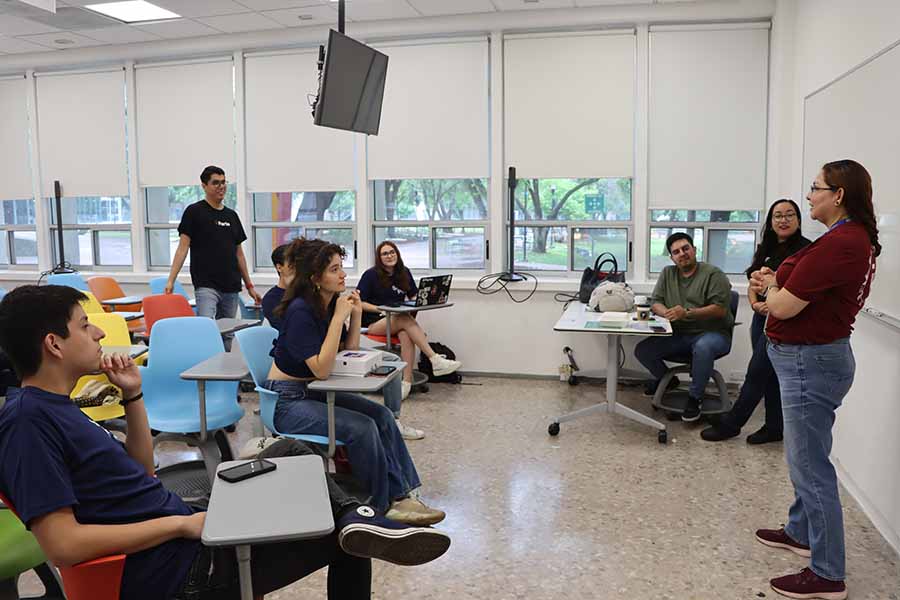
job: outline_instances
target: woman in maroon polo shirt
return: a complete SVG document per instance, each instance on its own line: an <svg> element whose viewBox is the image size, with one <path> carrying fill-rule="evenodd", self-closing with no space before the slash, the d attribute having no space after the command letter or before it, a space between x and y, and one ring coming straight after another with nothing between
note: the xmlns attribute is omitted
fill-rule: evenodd
<svg viewBox="0 0 900 600"><path fill-rule="evenodd" d="M874 277L876 258L881 251L872 201L871 177L864 167L850 159L825 163L807 195L811 217L827 226L829 230L813 243L785 260L774 274L768 267L752 273L751 288L758 293L766 293L769 312L766 333L769 339L768 354L780 381L784 422L784 441L786 458L795 495L786 526L778 530L759 529L755 537L765 545L786 549L811 559L810 567L794 574L770 580L774 591L793 598L846 599L844 536L842 514L835 471L829 459L835 413L853 383L855 363L849 339L857 312L862 308Z"/></svg>

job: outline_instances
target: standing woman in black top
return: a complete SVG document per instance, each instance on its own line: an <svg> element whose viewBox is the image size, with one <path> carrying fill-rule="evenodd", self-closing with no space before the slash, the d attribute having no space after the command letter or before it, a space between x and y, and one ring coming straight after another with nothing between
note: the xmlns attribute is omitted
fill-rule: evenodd
<svg viewBox="0 0 900 600"><path fill-rule="evenodd" d="M357 286L363 307L362 326L368 327L368 333L382 336L386 334L386 320L378 309L378 305L395 305L416 296L417 288L411 273L404 265L398 248L392 241L384 241L377 246L375 254L375 266L364 272ZM408 364L403 376L403 399L407 396L411 387L416 348L420 349L431 362L435 376L442 376L456 371L461 365L460 361L450 360L434 351L428 342L426 334L413 315L408 313L394 316L391 320L391 332L396 334L400 341L402 359Z"/></svg>
<svg viewBox="0 0 900 600"><path fill-rule="evenodd" d="M761 429L747 437L747 443L754 444L781 441L783 437L783 421L779 383L767 353L764 329L768 313L765 297L748 288L748 297L754 313L751 326L751 341L753 352L739 396L731 411L723 415L717 423L701 432L701 437L708 441L719 441L738 436L742 428L747 422L761 399L765 396L765 422ZM810 243L801 233L801 215L798 205L791 199L780 199L770 207L763 229L761 242L757 247L751 266L746 271L747 277L764 266L776 272L782 261Z"/></svg>

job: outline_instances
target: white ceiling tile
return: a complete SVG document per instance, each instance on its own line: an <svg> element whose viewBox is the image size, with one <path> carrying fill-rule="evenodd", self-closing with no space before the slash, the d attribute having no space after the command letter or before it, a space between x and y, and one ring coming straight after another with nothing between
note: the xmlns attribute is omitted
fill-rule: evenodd
<svg viewBox="0 0 900 600"><path fill-rule="evenodd" d="M19 37L19 39L43 45L51 48L62 49L80 48L103 45L107 42L96 40L74 32L69 31L61 32ZM72 43L58 43L62 40L67 40Z"/></svg>
<svg viewBox="0 0 900 600"><path fill-rule="evenodd" d="M308 7L313 6L321 6L325 2L322 0L236 0L241 4L252 10L258 11Z"/></svg>
<svg viewBox="0 0 900 600"><path fill-rule="evenodd" d="M337 24L337 10L329 6L313 6L313 7L289 9L263 12L264 15L288 27L302 27L320 25L328 25L336 28ZM309 19L301 19L300 16L309 16ZM346 20L350 21L349 16Z"/></svg>
<svg viewBox="0 0 900 600"><path fill-rule="evenodd" d="M285 26L280 23L264 16L263 14L251 12L239 14L208 17L198 17L197 20L214 28L227 33L234 33L282 28Z"/></svg>
<svg viewBox="0 0 900 600"><path fill-rule="evenodd" d="M79 30L78 33L94 39L109 43L134 43L159 40L161 36L126 25L121 26L90 30Z"/></svg>
<svg viewBox="0 0 900 600"><path fill-rule="evenodd" d="M53 49L40 45L16 38L0 36L0 52L12 54L35 52L51 51Z"/></svg>
<svg viewBox="0 0 900 600"><path fill-rule="evenodd" d="M175 20L144 24L133 26L141 30L166 38L183 38L205 36L221 33L220 31L198 22L188 19L179 19Z"/></svg>
<svg viewBox="0 0 900 600"><path fill-rule="evenodd" d="M493 2L500 11L528 10L558 8L567 8L575 6L574 0L540 0L537 2L526 2L523 0L493 0Z"/></svg>
<svg viewBox="0 0 900 600"><path fill-rule="evenodd" d="M188 17L214 16L247 12L247 8L240 4L231 0L152 0L152 3L172 11L181 16Z"/></svg>
<svg viewBox="0 0 900 600"><path fill-rule="evenodd" d="M451 1L443 0L408 0L413 7L425 16L449 15L490 12L495 12L496 10L490 0L455 0Z"/></svg>
<svg viewBox="0 0 900 600"><path fill-rule="evenodd" d="M36 22L28 19L10 15L4 15L0 14L0 34L12 36L36 34L60 31L56 27Z"/></svg>
<svg viewBox="0 0 900 600"><path fill-rule="evenodd" d="M636 5L641 4L645 5L652 4L655 0L575 0L576 7L592 7L599 6L622 5L629 5L627 4Z"/></svg>
<svg viewBox="0 0 900 600"><path fill-rule="evenodd" d="M346 18L356 21L379 20L407 18L420 17L420 13L414 9L404 0L349 0L346 5ZM338 3L331 3L336 7Z"/></svg>

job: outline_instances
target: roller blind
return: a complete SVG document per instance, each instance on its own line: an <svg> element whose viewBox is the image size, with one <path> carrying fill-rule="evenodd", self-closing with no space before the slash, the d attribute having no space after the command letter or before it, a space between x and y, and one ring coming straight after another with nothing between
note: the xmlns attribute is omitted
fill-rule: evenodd
<svg viewBox="0 0 900 600"><path fill-rule="evenodd" d="M409 45L379 45L378 49L389 56L387 76L379 135L368 137L368 179L441 178L480 178L489 176L489 133L488 40L458 41Z"/></svg>
<svg viewBox="0 0 900 600"><path fill-rule="evenodd" d="M29 159L26 81L23 76L14 79L0 80L0 162L3 166L4 177L0 177L0 199L23 199L32 197L31 171Z"/></svg>
<svg viewBox="0 0 900 600"><path fill-rule="evenodd" d="M768 25L736 29L660 30L650 29L649 205L657 208L740 210L754 210L764 208L768 79Z"/></svg>
<svg viewBox="0 0 900 600"><path fill-rule="evenodd" d="M538 36L508 36L504 42L505 157L507 166L516 166L520 176L540 178L615 177L632 177L633 169L635 95L635 38L633 31L615 34L594 33Z"/></svg>
<svg viewBox="0 0 900 600"><path fill-rule="evenodd" d="M235 152L233 62L229 59L188 64L138 65L135 78L139 183L144 186L198 185L200 172L208 165L218 165L226 171L226 177L232 182L235 178Z"/></svg>
<svg viewBox="0 0 900 600"><path fill-rule="evenodd" d="M359 134L314 125L307 98L317 90L317 52L306 52L293 54L249 56L245 59L247 172L248 186L252 192L302 191L331 191L355 189L354 174L354 137Z"/></svg>
<svg viewBox="0 0 900 600"><path fill-rule="evenodd" d="M124 69L101 72L61 74L37 74L37 110L42 192L43 197L53 196L53 180L61 181L65 196L129 196L126 149L125 80Z"/></svg>

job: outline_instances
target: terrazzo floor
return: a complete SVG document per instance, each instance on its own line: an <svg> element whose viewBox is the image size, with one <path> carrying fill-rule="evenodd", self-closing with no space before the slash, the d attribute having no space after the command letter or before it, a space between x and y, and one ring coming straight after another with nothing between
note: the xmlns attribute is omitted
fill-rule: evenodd
<svg viewBox="0 0 900 600"><path fill-rule="evenodd" d="M598 415L562 424L560 436L550 437L546 430L554 416L588 405L602 397L603 388L593 383L572 387L558 381L467 377L464 385L432 385L429 393L412 395L403 408L404 421L427 432L426 440L408 442L423 483L422 499L448 513L439 527L453 538L451 548L441 559L421 567L402 567L373 562L373 598L424 600L661 599L733 600L779 597L768 586L768 579L804 568L808 561L789 552L767 548L753 539L757 527L776 527L785 520L792 494L780 444L749 447L742 437L713 445L699 439L700 425L669 423L669 445L659 445L655 431L618 417ZM847 493L843 493L846 526L848 586L852 600L900 600L900 560ZM324 570L266 597L270 600L325 599ZM628 406L649 414L649 401L635 388L625 388L618 396ZM165 443L159 448L162 465L192 457L180 445ZM231 437L236 450L252 435L253 417L246 417ZM749 434L761 424L759 411L744 432ZM249 412L255 405L255 395L247 394L243 405ZM24 593L35 585L27 576L20 584Z"/></svg>

